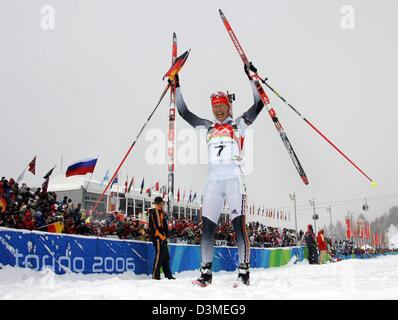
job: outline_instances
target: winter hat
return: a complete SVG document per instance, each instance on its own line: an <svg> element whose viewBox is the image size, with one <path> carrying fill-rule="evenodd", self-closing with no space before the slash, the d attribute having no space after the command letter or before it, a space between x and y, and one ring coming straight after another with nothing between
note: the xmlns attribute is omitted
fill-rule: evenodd
<svg viewBox="0 0 398 320"><path fill-rule="evenodd" d="M224 93L220 91L216 93L214 93L210 96L212 106L216 104L221 103L225 104L230 107L231 106L230 103L228 96Z"/></svg>

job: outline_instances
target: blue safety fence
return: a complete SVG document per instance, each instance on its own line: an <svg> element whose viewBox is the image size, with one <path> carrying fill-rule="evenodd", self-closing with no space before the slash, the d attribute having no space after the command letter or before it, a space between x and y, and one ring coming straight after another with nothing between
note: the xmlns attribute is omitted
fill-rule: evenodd
<svg viewBox="0 0 398 320"><path fill-rule="evenodd" d="M136 274L151 274L153 262L155 257L155 251L151 242L112 239L40 232L36 231L19 230L4 228L0 228L0 264L6 265L30 268L36 270L41 270L46 267L52 269L56 274L75 273L91 274L96 273L122 273L130 270ZM266 268L284 265L293 259L293 262L302 261L306 255L305 247L292 247L273 249L251 248L250 264L252 268ZM200 246L196 245L169 244L170 262L172 273L199 269L201 260ZM215 247L213 266L214 271L224 270L229 271L235 270L238 264L238 253L236 247Z"/></svg>

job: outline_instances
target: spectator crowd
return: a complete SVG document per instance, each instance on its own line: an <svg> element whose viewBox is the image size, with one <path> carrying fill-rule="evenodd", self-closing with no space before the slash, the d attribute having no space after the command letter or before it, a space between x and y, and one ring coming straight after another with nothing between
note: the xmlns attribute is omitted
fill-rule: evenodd
<svg viewBox="0 0 398 320"><path fill-rule="evenodd" d="M115 212L94 213L90 215L81 209L81 204L75 206L71 199L65 197L59 201L55 192L51 192L38 188L33 191L23 182L21 186L12 178L8 180L2 177L0 184L0 226L9 228L46 231L48 226L57 223L62 224L64 233L103 237L117 237L121 239L129 239L149 241L149 231L146 222ZM251 222L246 225L251 247L285 247L305 244L314 246L315 250L325 250L332 255L337 254L348 254L365 253L348 242L340 243L332 243L331 239L325 238L320 242L319 233L317 240L313 234L310 239L301 229L297 235L295 230L284 228L277 228L263 225L258 222ZM202 229L201 221L182 218L173 218L169 219L169 237L171 243L180 242L192 244L200 244ZM235 236L231 221L228 221L217 226L215 237L215 245L222 245L235 246ZM319 243L323 248L318 247Z"/></svg>

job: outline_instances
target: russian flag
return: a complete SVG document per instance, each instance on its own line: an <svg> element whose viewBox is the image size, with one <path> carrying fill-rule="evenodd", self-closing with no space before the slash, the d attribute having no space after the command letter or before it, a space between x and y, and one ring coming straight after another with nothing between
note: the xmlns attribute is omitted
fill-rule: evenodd
<svg viewBox="0 0 398 320"><path fill-rule="evenodd" d="M66 177L68 177L76 175L84 175L88 173L93 173L98 158L91 158L83 160L75 162L75 163L69 166L66 172Z"/></svg>

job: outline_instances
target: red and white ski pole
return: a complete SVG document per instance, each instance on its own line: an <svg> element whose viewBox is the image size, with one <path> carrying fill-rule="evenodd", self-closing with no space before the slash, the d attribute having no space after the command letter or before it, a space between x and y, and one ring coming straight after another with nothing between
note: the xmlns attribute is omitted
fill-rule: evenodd
<svg viewBox="0 0 398 320"><path fill-rule="evenodd" d="M180 70L185 63L189 55L190 51L186 51L184 54L177 58L173 65L163 78L169 77L167 85L162 93L158 102L153 110L140 130L136 138L128 150L126 154L117 168L111 179L109 181L105 189L99 198L92 210L91 214L93 213L106 192L128 156L145 128L154 114L170 87L175 76Z"/></svg>

